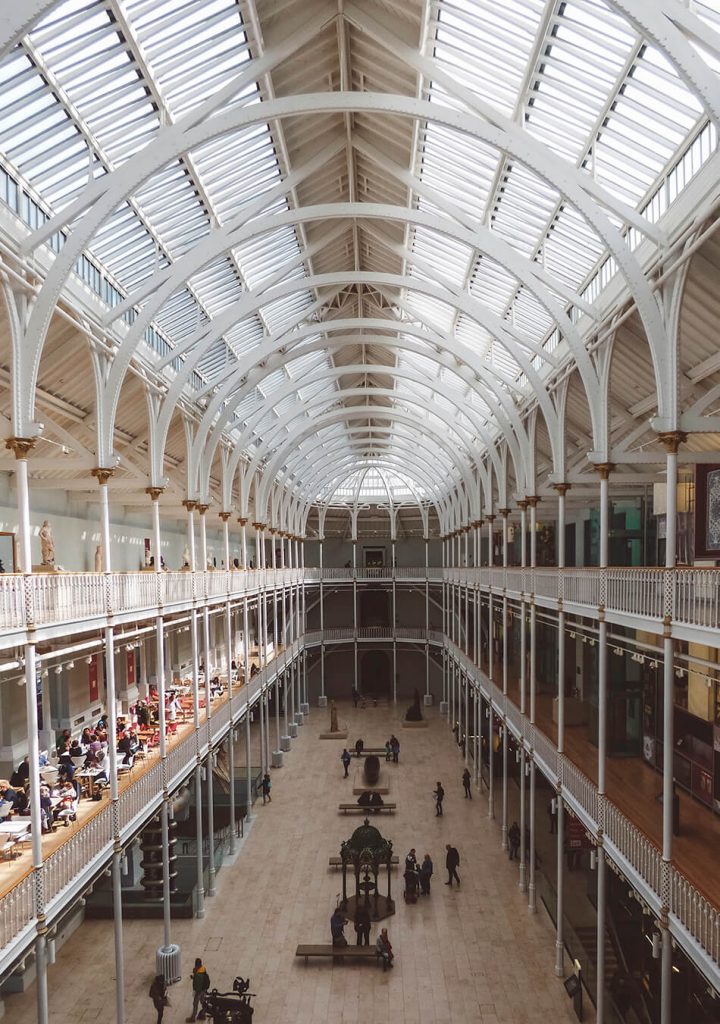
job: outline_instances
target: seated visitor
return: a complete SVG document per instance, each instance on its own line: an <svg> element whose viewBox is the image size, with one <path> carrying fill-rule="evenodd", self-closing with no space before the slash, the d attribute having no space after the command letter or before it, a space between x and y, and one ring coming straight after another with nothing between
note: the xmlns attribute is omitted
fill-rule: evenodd
<svg viewBox="0 0 720 1024"><path fill-rule="evenodd" d="M84 748L76 738L72 742L68 752L71 757L81 757L85 752ZM89 747L89 742L86 746Z"/></svg>
<svg viewBox="0 0 720 1024"><path fill-rule="evenodd" d="M368 807L371 805L371 800L372 794L368 791L364 791L359 797L357 802L359 806Z"/></svg>
<svg viewBox="0 0 720 1024"><path fill-rule="evenodd" d="M394 955L386 927L382 929L376 940L376 950L383 960L383 970L393 967L393 963Z"/></svg>
<svg viewBox="0 0 720 1024"><path fill-rule="evenodd" d="M375 808L375 813L379 813L379 808L384 805L383 797L377 792L372 792L370 796L369 806Z"/></svg>

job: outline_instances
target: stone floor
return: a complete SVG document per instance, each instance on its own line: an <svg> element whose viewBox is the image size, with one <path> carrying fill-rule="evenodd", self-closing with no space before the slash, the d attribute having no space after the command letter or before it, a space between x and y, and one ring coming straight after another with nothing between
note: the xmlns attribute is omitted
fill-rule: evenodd
<svg viewBox="0 0 720 1024"><path fill-rule="evenodd" d="M227 992L235 975L250 976L257 1022L330 1022L334 1024L381 1021L393 1024L552 1023L575 1020L561 982L553 975L554 933L544 910L528 916L525 897L518 892L516 867L501 853L499 826L488 820L486 799L464 800L461 783L462 761L449 731L432 710L429 730L402 730L392 708L361 709L341 708L353 737L361 734L367 746L381 745L393 730L401 739L400 765L392 767L390 798L399 805L396 816L379 816L375 822L402 859L412 845L420 856L429 850L436 868L431 897L406 907L401 896L401 871L392 873L398 912L386 922L396 953L396 970L384 973L369 962L304 962L293 957L297 942L328 942L329 919L342 885L339 871L328 869L328 859L361 821L337 814L337 803L349 799L353 778L343 779L340 741L318 741L328 712L313 709L282 769L273 771L272 804L255 806L256 816L236 862L217 874L217 896L207 898L205 919L173 923L173 939L183 947L183 981L172 987L164 1024L179 1024L189 1013L191 1002L189 976L194 956L204 957L213 985ZM114 1020L114 948L111 922L86 922L59 952L49 974L51 1024ZM154 952L163 939L160 922L129 921L124 927L127 1024L153 1023L156 1018L147 994L154 970ZM36 1021L35 990L6 1000L6 1018L18 1024ZM445 887L444 854L447 841L459 848L461 889ZM445 817L435 818L432 791L438 778L446 790Z"/></svg>

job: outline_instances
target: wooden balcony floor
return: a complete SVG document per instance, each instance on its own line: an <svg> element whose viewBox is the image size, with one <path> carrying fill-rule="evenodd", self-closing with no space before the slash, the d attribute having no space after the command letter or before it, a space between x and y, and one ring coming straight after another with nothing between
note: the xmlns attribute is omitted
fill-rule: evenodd
<svg viewBox="0 0 720 1024"><path fill-rule="evenodd" d="M678 788L680 800L680 836L673 838L673 862L698 891L716 907L720 907L720 862L717 855L720 845L720 818L690 795ZM662 844L662 803L658 798L662 791L662 776L639 757L608 757L606 768L607 796L627 818L660 848ZM587 739L587 726L565 726L565 755L597 786L597 748ZM557 728L552 719L552 697L539 694L536 705L536 723L544 734L557 744ZM519 685L515 682L508 685L509 697L519 706ZM495 681L501 685L501 678Z"/></svg>
<svg viewBox="0 0 720 1024"><path fill-rule="evenodd" d="M82 798L78 806L77 820L68 827L61 825L53 832L42 836L42 851L44 861L72 838L78 830L82 828L105 808L109 801L109 789L102 789L102 799L98 801ZM23 845L19 856L14 859L0 862L0 900L32 872L32 854L29 842ZM144 760L136 761L132 772L123 774L119 779L119 789L120 795L149 771L161 758L157 747L146 753ZM168 753L187 738L194 728L192 717L186 721L178 721L176 734L167 738ZM214 714L228 701L228 693L227 689L210 703ZM205 708L200 708L200 723L206 722ZM232 693L240 692L244 684L233 684ZM251 657L251 665L259 660Z"/></svg>

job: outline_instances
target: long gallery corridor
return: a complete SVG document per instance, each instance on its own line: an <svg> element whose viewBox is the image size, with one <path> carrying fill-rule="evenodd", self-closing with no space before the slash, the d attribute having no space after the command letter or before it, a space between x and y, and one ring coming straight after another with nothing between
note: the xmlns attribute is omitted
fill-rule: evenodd
<svg viewBox="0 0 720 1024"><path fill-rule="evenodd" d="M464 799L461 783L462 761L445 723L430 709L428 730L400 729L401 707L357 709L339 704L339 719L349 727L349 742L362 735L366 746L381 744L393 730L401 741L400 764L381 765L391 780L388 799L398 804L397 814L372 818L402 860L413 845L420 858L428 850L435 865L431 896L406 907L402 898L402 870L394 868L392 883L397 913L385 921L396 955L396 970L384 973L373 964L351 960L334 967L328 959L305 963L294 955L298 942L329 942L329 921L341 884L341 873L327 864L363 818L338 814L337 803L351 800L355 758L345 781L339 757L343 743L317 739L327 722L328 711L314 708L282 770L273 771L272 803L255 805L256 818L235 862L219 871L216 897L207 897L205 919L173 922L173 940L182 946L183 980L172 988L163 1024L180 1024L189 1014L192 1000L188 978L195 955L204 958L213 985L227 992L236 973L250 978L257 1020L301 1024L379 1022L398 1024L545 1024L575 1020L561 982L553 977L554 933L543 906L535 916L527 915L526 898L517 891L517 867L499 854L500 828L487 820L487 801L476 793L471 803ZM112 922L86 921L60 952L49 972L51 1024L88 1024L106 1020L108 987L114 975ZM131 920L124 923L127 1024L138 1024L155 1019L147 991L153 976L155 951L162 936L161 922ZM35 992L7 999L6 1016L15 1024L29 1024L36 1019ZM456 845L460 853L461 889L445 887L445 843ZM431 791L440 778L446 791L445 816L436 819ZM595 1019L590 1005L585 1020ZM354 942L351 924L345 934Z"/></svg>

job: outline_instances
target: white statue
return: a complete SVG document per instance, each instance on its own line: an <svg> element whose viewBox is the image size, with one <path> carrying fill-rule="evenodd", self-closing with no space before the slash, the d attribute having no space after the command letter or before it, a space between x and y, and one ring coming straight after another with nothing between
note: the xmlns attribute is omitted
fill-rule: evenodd
<svg viewBox="0 0 720 1024"><path fill-rule="evenodd" d="M39 537L41 545L41 563L45 566L55 566L55 550L54 541L51 528L48 520L45 520L39 532Z"/></svg>
<svg viewBox="0 0 720 1024"><path fill-rule="evenodd" d="M183 552L182 559L182 568L190 568L190 554L189 547L186 545Z"/></svg>
<svg viewBox="0 0 720 1024"><path fill-rule="evenodd" d="M212 570L214 569L214 565L213 560L211 556L207 556L207 568L208 570Z"/></svg>
<svg viewBox="0 0 720 1024"><path fill-rule="evenodd" d="M103 571L103 554L101 545L97 545L95 551L94 559L95 571L99 573Z"/></svg>

